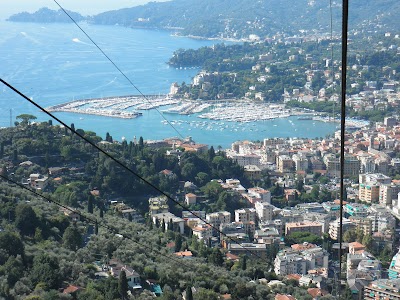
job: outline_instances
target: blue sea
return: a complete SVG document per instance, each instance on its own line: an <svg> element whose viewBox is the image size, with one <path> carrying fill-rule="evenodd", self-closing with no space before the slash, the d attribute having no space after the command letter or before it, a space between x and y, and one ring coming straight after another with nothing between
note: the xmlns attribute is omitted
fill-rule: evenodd
<svg viewBox="0 0 400 300"><path fill-rule="evenodd" d="M14 23L0 21L0 77L14 86L41 106L45 107L78 99L140 94L113 66L74 24L48 24ZM120 68L143 94L166 94L173 82L190 82L199 70L198 68L184 69L176 69L168 66L167 62L175 50L182 48L197 48L211 45L217 42L172 36L170 31L162 31L133 29L116 26L97 26L81 24L91 37ZM186 116L166 114L165 118L174 123L181 136L190 136L197 142L227 148L236 140L260 140L270 137L323 137L334 132L336 125L310 120L297 120L297 117L245 123L225 122L222 127L221 122L209 121L206 127L195 126L197 122L204 121L195 115ZM143 111L143 116L135 119L123 119L67 113L57 113L56 116L68 124L74 123L76 128L94 131L104 138L108 131L116 141L124 137L128 140L141 136L145 139L160 139L179 135L174 129L162 123L163 119L156 110ZM38 120L48 120L49 117L4 86L0 86L0 128L12 125L17 115L27 113L37 116Z"/></svg>

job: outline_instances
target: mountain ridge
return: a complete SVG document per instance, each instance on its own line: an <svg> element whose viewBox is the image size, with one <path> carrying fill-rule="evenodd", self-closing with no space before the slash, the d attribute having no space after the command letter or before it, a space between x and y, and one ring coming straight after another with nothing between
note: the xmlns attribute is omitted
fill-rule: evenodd
<svg viewBox="0 0 400 300"><path fill-rule="evenodd" d="M330 32L330 8L328 2L309 0L260 0L256 1L226 0L217 1L207 0L199 2L195 0L175 0L166 2L150 2L144 5L104 12L93 16L84 17L77 13L71 13L75 16L77 21L86 21L93 24L104 25L117 25L136 28L161 29L174 30L178 35L197 36L207 38L247 38L251 35L257 35L261 37L282 33L296 35L302 30L318 32ZM400 27L400 20L394 17L393 12L400 11L400 3L395 0L355 0L350 3L350 29L363 30L392 30ZM59 16L62 11L40 10L34 14L22 13L11 16L8 21L37 21L52 22L67 22L68 18ZM341 4L333 0L332 7L333 31L341 31Z"/></svg>

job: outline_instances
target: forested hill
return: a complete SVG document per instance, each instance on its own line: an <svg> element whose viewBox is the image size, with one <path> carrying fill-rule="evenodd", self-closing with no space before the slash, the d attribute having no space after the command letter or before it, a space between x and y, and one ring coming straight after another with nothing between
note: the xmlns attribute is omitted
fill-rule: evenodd
<svg viewBox="0 0 400 300"><path fill-rule="evenodd" d="M102 13L91 18L94 24L116 24L135 27L178 28L182 28L181 34L208 37L224 37L237 38L248 37L250 33L263 36L273 33L282 32L287 32L298 35L300 29L314 29L326 31L330 25L330 18L329 1L299 0L261 0L257 1L251 0L206 0L202 1L192 0L176 0L162 3L152 2L141 6ZM374 28L379 24L387 28L400 28L399 19L391 15L394 11L400 11L400 4L398 0L352 0L350 4L350 13L351 29L359 25L366 29L370 23ZM335 30L340 31L341 7L337 2L333 1L333 7Z"/></svg>
<svg viewBox="0 0 400 300"><path fill-rule="evenodd" d="M48 8L42 8L34 13L22 12L11 16L7 21L20 22L26 22L49 23L65 23L72 22L68 16L61 10L55 11L57 10L52 10ZM70 11L67 11L71 16L75 20L79 22L85 19L83 16L78 13Z"/></svg>
<svg viewBox="0 0 400 300"><path fill-rule="evenodd" d="M73 15L79 21L84 19L95 24L110 25L118 25L130 27L168 29L172 29L183 35L189 35L205 37L230 38L248 38L250 34L255 34L261 37L279 32L283 32L291 34L299 34L299 30L321 30L326 32L330 27L330 16L329 1L303 0L211 0L175 0L166 2L151 2L145 5L105 12L91 17L84 18L79 15ZM400 25L400 19L395 16L394 12L400 12L400 2L396 0L352 0L350 4L350 29L357 28L367 30L385 30L398 29ZM52 11L48 9L42 9L33 14L21 13L10 17L9 21L58 22L64 22L68 19L62 17L60 11ZM340 31L341 13L341 1L333 1L333 14L334 30Z"/></svg>

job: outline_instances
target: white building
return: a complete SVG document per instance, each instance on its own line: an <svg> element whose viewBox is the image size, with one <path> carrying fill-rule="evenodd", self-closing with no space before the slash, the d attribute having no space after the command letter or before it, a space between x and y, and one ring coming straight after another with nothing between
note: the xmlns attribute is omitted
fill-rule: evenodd
<svg viewBox="0 0 400 300"><path fill-rule="evenodd" d="M320 268L328 268L328 264L329 256L328 252L320 247L312 247L312 248L297 250L290 248L285 249L280 251L277 255L274 262L274 270L277 275L285 276L289 274L307 274L308 271Z"/></svg>
<svg viewBox="0 0 400 300"><path fill-rule="evenodd" d="M255 222L256 218L256 209L252 208L245 208L241 209L235 210L235 222L251 222L249 221Z"/></svg>
<svg viewBox="0 0 400 300"><path fill-rule="evenodd" d="M259 220L263 222L268 220L272 220L274 215L274 211L275 207L268 202L256 202L255 204L255 208L257 216L258 216Z"/></svg>
<svg viewBox="0 0 400 300"><path fill-rule="evenodd" d="M297 171L303 171L307 170L309 166L309 162L306 156L302 153L297 153L299 154L294 154L292 157L293 162L294 162L296 172Z"/></svg>
<svg viewBox="0 0 400 300"><path fill-rule="evenodd" d="M329 227L329 232L330 238L334 240L338 240L339 239L340 231L340 220L338 219L334 220L336 221L330 222ZM348 219L347 218L343 218L342 222L343 228L342 230L343 234L349 229L355 227L355 224Z"/></svg>
<svg viewBox="0 0 400 300"><path fill-rule="evenodd" d="M210 225L206 224L200 224L192 228L193 234L194 235L198 237L198 240L207 240L211 238L212 236L212 228Z"/></svg>
<svg viewBox="0 0 400 300"><path fill-rule="evenodd" d="M159 224L163 224L164 222L165 230L172 229L168 227L171 221L172 221L173 226L178 226L179 230L179 231L182 235L184 232L184 219L180 218L169 212L165 212L167 213L152 214L153 222L155 225L158 219Z"/></svg>
<svg viewBox="0 0 400 300"><path fill-rule="evenodd" d="M206 215L206 219L209 224L213 225L213 227L218 228L219 228L221 224L226 224L231 222L231 213L226 211L219 211L221 212L216 212L209 214Z"/></svg>
<svg viewBox="0 0 400 300"><path fill-rule="evenodd" d="M261 202L264 202L271 203L271 194L269 190L266 190L262 188L256 187L252 188L249 188L248 190L248 194L256 198L259 198Z"/></svg>

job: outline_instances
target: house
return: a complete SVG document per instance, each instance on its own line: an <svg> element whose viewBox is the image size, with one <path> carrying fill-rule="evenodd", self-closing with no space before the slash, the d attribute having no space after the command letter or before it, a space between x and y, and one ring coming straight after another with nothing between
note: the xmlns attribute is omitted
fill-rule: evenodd
<svg viewBox="0 0 400 300"><path fill-rule="evenodd" d="M358 242L351 242L353 243L349 243L349 253L352 254L361 253L365 251L366 249L366 247L362 244Z"/></svg>
<svg viewBox="0 0 400 300"><path fill-rule="evenodd" d="M64 173L64 172L68 171L68 168L66 167L49 167L48 170L49 175L53 176L57 176Z"/></svg>
<svg viewBox="0 0 400 300"><path fill-rule="evenodd" d="M42 190L47 186L48 180L48 178L49 177L38 174L30 174L30 176L28 180L29 185L33 188L37 190Z"/></svg>
<svg viewBox="0 0 400 300"><path fill-rule="evenodd" d="M185 196L185 204L188 205L196 204L197 196L195 194L191 193L187 193Z"/></svg>
<svg viewBox="0 0 400 300"><path fill-rule="evenodd" d="M76 297L77 292L83 288L77 286L71 285L68 286L68 287L63 290L63 294L68 294L74 297Z"/></svg>
<svg viewBox="0 0 400 300"><path fill-rule="evenodd" d="M129 287L134 290L138 289L142 289L140 275L132 268L126 265L122 264L119 260L115 259L111 259L108 263L111 275L115 277L115 278L119 278L121 271L125 271L128 284Z"/></svg>
<svg viewBox="0 0 400 300"><path fill-rule="evenodd" d="M29 161L27 161L22 162L18 165L22 167L27 167L27 168L32 166L34 164L32 162L28 160Z"/></svg>
<svg viewBox="0 0 400 300"><path fill-rule="evenodd" d="M158 173L167 177L172 177L176 174L173 173L173 171L166 169L163 170Z"/></svg>
<svg viewBox="0 0 400 300"><path fill-rule="evenodd" d="M212 233L213 231L211 225L205 224L200 224L192 228L193 234L194 235L198 237L198 240L202 241L206 241L211 238L212 238Z"/></svg>
<svg viewBox="0 0 400 300"><path fill-rule="evenodd" d="M261 170L258 166L254 165L245 165L244 168L244 172L245 176L251 180L260 180L261 176Z"/></svg>
<svg viewBox="0 0 400 300"><path fill-rule="evenodd" d="M71 208L62 208L62 210L65 216L69 217L73 222L77 222L80 221L80 215Z"/></svg>
<svg viewBox="0 0 400 300"><path fill-rule="evenodd" d="M187 251L182 251L174 253L177 257L184 258L188 259L193 257L193 255L191 251L185 250Z"/></svg>
<svg viewBox="0 0 400 300"><path fill-rule="evenodd" d="M308 288L307 290L308 294L312 296L313 300L315 299L319 299L321 297L329 294L328 292L322 289L318 288Z"/></svg>
<svg viewBox="0 0 400 300"><path fill-rule="evenodd" d="M149 201L149 211L150 215L152 215L162 213L167 213L169 210L168 201L167 197L163 196L165 197L160 197L150 198Z"/></svg>
<svg viewBox="0 0 400 300"><path fill-rule="evenodd" d="M174 230L179 231L182 235L184 232L184 219L180 218L169 212L164 213L154 214L152 216L154 225L155 223L156 225L158 220L159 224L163 224L164 222L165 230L171 229L169 230ZM169 228L170 224L171 222L173 227L174 228Z"/></svg>

